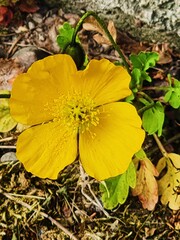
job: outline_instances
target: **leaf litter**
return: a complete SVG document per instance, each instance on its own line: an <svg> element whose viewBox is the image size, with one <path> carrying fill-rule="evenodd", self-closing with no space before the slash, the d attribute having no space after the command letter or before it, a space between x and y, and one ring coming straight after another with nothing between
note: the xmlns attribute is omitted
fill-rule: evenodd
<svg viewBox="0 0 180 240"><path fill-rule="evenodd" d="M10 157L4 161L0 161L0 230L0 239L44 239L67 239L68 234L63 231L62 226L71 233L78 239L147 239L177 239L178 235L180 215L178 211L173 211L167 207L158 203L152 212L142 208L140 202L130 194L125 204L116 206L114 210L108 211L109 217L106 217L101 209L86 198L86 194L93 199L93 194L100 200L98 183L93 179L89 179L88 183L91 188L84 188L84 196L82 193L82 185L85 181L79 178L79 166L77 162L67 168L62 172L57 181L45 179L40 179L26 172L23 167L16 159ZM35 60L39 58L44 57L44 53L50 54L59 52L55 39L58 33L59 26L66 21L73 23L77 23L77 15L63 13L57 9L48 11L40 10L40 17L45 20L45 24L43 22L35 22L36 14L27 14L27 21L32 24L27 25L24 37L14 45L8 60L0 59L3 61L12 61L12 55L19 50L32 45L38 48L38 52L35 53ZM82 29L80 36L83 46L88 50L89 58L93 57L97 58L104 57L118 59L114 50L110 47L104 45L104 33L98 30L93 33L90 29ZM125 33L117 30L117 41L121 46L125 54L136 53L146 50L154 50L150 44L138 42ZM174 67L177 58L166 45L164 48L156 47L156 51L161 53L161 56L158 70L154 69L152 74L162 79L160 81L165 81L166 64L170 65L170 69ZM14 129L0 135L0 157L5 155L6 153L15 151L14 147L16 143L18 132L14 127ZM143 165L137 170L142 171L142 175L150 178L151 180L158 175L156 171L153 167L147 167L151 163L147 159L139 165ZM4 53L8 51L14 42L18 37L17 29L11 29L12 36L7 37L6 35L0 40L3 45ZM13 65L12 71L15 71L9 79L4 79L7 74L1 74L3 80L0 85L4 87L5 81L11 89L11 84L15 75L25 70L19 65ZM159 180L158 185L162 186L162 179L167 178L168 174L176 173L171 161L166 163L167 171L165 175ZM150 152L155 145L147 142L147 148ZM173 131L177 131L177 126L174 120L172 125ZM177 185L171 184L171 189L179 191ZM178 153L178 144L167 143L172 145ZM169 126L168 138L172 137L171 132L171 128ZM149 204L147 208L153 209L153 203ZM178 66L176 66L176 70L173 74L178 75ZM116 31L111 22L111 31ZM157 164L157 168L160 173L163 168L160 169ZM158 76L160 68L161 75ZM158 156L154 161L158 161ZM162 189L162 199L164 189ZM154 186L154 190L158 186Z"/></svg>

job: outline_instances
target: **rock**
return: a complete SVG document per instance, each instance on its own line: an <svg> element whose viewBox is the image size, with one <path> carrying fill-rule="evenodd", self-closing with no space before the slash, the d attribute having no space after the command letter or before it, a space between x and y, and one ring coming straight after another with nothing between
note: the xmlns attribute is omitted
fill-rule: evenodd
<svg viewBox="0 0 180 240"><path fill-rule="evenodd" d="M38 24L42 23L43 22L43 18L42 18L41 14L37 13L34 13L32 19L33 17L34 22Z"/></svg>
<svg viewBox="0 0 180 240"><path fill-rule="evenodd" d="M60 0L61 6L64 11L67 12L77 13L81 15L86 11L95 11L103 20L107 20L112 19L115 23L116 27L130 34L136 38L141 41L146 41L150 42L163 43L167 42L178 51L180 51L180 0L171 1L173 0L150 0L152 1L142 0L137 1L135 0L128 0L124 1L120 0L101 0L97 1L93 0L70 0L68 1L64 0Z"/></svg>
<svg viewBox="0 0 180 240"><path fill-rule="evenodd" d="M12 57L12 59L15 59L22 67L23 65L24 71L27 71L30 66L36 61L45 57L49 56L49 53L46 52L34 46L27 46L29 47L25 47L17 51Z"/></svg>
<svg viewBox="0 0 180 240"><path fill-rule="evenodd" d="M8 160L8 162L12 161L16 161L17 160L15 152L8 152L3 155L2 156L0 160L2 162L7 162Z"/></svg>

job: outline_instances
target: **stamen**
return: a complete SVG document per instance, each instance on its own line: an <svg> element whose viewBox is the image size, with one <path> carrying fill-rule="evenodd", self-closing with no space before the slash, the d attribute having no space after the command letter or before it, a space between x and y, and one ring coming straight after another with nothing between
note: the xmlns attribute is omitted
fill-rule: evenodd
<svg viewBox="0 0 180 240"><path fill-rule="evenodd" d="M80 133L84 133L86 131L90 131L91 126L97 126L99 123L99 110L96 106L94 102L90 97L91 96L83 96L79 94L75 93L74 94L65 96L61 96L53 101L53 103L49 104L46 105L46 109L51 112L52 118L53 116L53 121L59 121L63 128L64 127L70 128Z"/></svg>

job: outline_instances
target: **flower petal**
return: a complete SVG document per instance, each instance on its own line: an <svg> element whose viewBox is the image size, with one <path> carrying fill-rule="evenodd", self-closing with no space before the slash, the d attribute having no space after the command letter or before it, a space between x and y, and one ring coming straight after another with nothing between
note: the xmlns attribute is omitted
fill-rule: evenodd
<svg viewBox="0 0 180 240"><path fill-rule="evenodd" d="M59 171L60 171L65 167L74 161L77 155L77 134L73 132L66 132L61 128L57 122L53 122L33 127L26 130L19 136L17 143L17 157L23 164L27 171L28 171L39 177L44 178L56 179L58 175Z"/></svg>
<svg viewBox="0 0 180 240"><path fill-rule="evenodd" d="M77 79L76 88L79 88L79 91L86 96L86 95L90 95L94 100L97 105L98 106L107 103L113 102L124 98L130 95L131 94L131 90L129 88L130 79L131 79L126 69L120 66L116 66L108 60L107 59L104 59L100 60L91 60L86 69L82 71L78 71L77 75Z"/></svg>
<svg viewBox="0 0 180 240"><path fill-rule="evenodd" d="M32 64L27 73L22 74L17 77L14 82L11 96L10 101L10 110L13 117L16 121L28 125L33 125L41 123L52 119L51 114L45 109L45 105L51 102L61 94L67 94L72 83L72 79L71 75L75 73L77 70L74 62L70 56L63 54L59 54L47 57Z"/></svg>
<svg viewBox="0 0 180 240"><path fill-rule="evenodd" d="M135 107L128 103L120 102L116 102L105 105L99 108L101 112L99 125L96 127L93 126L90 130L85 132L80 135L79 144L80 158L83 166L86 172L91 176L99 180L103 180L124 173L127 169L131 160L132 156L140 149L145 137L145 132L141 128L141 120L137 113Z"/></svg>

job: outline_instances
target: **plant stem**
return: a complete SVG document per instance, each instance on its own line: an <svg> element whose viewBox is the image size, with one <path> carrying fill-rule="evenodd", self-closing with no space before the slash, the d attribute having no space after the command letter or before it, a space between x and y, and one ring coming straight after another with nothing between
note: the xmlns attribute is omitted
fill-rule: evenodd
<svg viewBox="0 0 180 240"><path fill-rule="evenodd" d="M170 87L169 86L165 87L153 86L149 86L151 87L144 87L143 86L142 91L151 90L156 90L154 91L159 90L168 91Z"/></svg>
<svg viewBox="0 0 180 240"><path fill-rule="evenodd" d="M10 98L11 94L0 94L0 98Z"/></svg>
<svg viewBox="0 0 180 240"><path fill-rule="evenodd" d="M145 106L138 110L139 115L140 114L149 109L153 107L154 105L154 101L153 103L149 103L151 104Z"/></svg>
<svg viewBox="0 0 180 240"><path fill-rule="evenodd" d="M165 158L169 158L168 155L168 154L165 149L157 135L158 134L153 134L153 136L162 154Z"/></svg>
<svg viewBox="0 0 180 240"><path fill-rule="evenodd" d="M129 74L130 74L129 64L127 62L124 55L123 54L119 47L114 40L110 33L105 24L99 17L96 13L92 11L89 11L85 13L81 18L77 24L72 37L72 44L75 43L76 39L76 36L78 32L81 28L84 21L84 20L90 16L93 16L97 21L108 37L114 48L118 53L122 60L124 65L126 68Z"/></svg>
<svg viewBox="0 0 180 240"><path fill-rule="evenodd" d="M154 105L154 101L150 98L152 97L149 97L146 93L142 92L138 92L137 94L142 96L142 98L143 96L145 100L146 98L147 102L148 100L151 105L153 103Z"/></svg>

